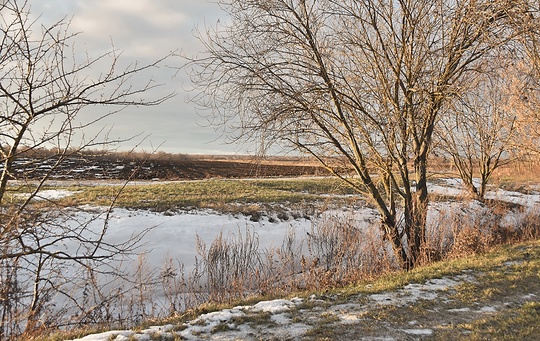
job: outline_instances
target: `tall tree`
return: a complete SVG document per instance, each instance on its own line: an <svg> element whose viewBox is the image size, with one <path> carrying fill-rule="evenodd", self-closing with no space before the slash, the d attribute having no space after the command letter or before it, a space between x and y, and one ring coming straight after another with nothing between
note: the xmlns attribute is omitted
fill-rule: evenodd
<svg viewBox="0 0 540 341"><path fill-rule="evenodd" d="M231 19L200 35L207 53L192 60L192 76L198 91L193 100L205 108L211 108L216 124L228 124L238 139L286 143L317 158L324 167L371 200L381 214L381 228L402 267L408 269L414 266L425 242L425 228L428 205L427 168L436 125L443 108L454 100L455 94L472 90L467 86L484 70L489 58L520 34L508 24L519 20L529 9L525 1L416 0L220 0L220 4Z"/></svg>
<svg viewBox="0 0 540 341"><path fill-rule="evenodd" d="M525 53L519 62L515 62L515 71L510 75L512 80L510 91L512 96L505 107L506 110L513 111L516 117L516 127L521 139L513 142L520 151L520 157L525 158L530 158L531 156L536 159L540 153L540 15L538 14L540 10L540 2L531 2L531 9L526 17L521 20L515 22L514 25L526 33L521 38L524 48Z"/></svg>

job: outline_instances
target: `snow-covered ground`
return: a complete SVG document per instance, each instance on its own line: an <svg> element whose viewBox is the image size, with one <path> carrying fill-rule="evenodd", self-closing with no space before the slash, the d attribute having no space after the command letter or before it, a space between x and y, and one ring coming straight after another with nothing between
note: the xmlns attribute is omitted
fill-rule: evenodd
<svg viewBox="0 0 540 341"><path fill-rule="evenodd" d="M271 223L268 217L264 217L257 222L250 221L250 217L240 215L222 214L214 211L202 210L179 212L173 215L140 210L114 209L109 222L107 241L111 243L119 243L125 240L127 236L150 229L143 240L144 247L139 251L146 254L146 262L150 267L160 268L165 258L170 258L181 261L188 271L193 266L197 252L195 243L197 236L209 245L222 232L224 236L233 235L245 235L247 231L256 234L261 250L281 246L284 239L291 230L298 236L305 236L310 230L313 221L303 218L281 221L275 218ZM485 197L511 203L515 203L528 207L533 207L540 204L540 194L527 194L497 189L487 193ZM365 207L345 212L329 211L326 215L347 214L349 219L356 219L357 225L365 227L376 219L378 213L373 209ZM448 179L446 186L436 185L430 185L430 191L441 195L452 196L464 195L458 179ZM82 211L78 213L77 220L90 220L96 208L88 207L86 213ZM64 191L60 191L55 195L54 191L47 191L46 196L51 197L69 195ZM95 229L99 229L104 221L98 219L92 223ZM449 203L444 203L440 206L448 207Z"/></svg>
<svg viewBox="0 0 540 341"><path fill-rule="evenodd" d="M52 200L59 199L71 196L72 195L76 193L71 191L65 190L57 190L51 189L53 190L45 190L41 191L34 196L33 199L38 201L43 200ZM25 199L31 196L29 195L31 194L18 194L17 197Z"/></svg>
<svg viewBox="0 0 540 341"><path fill-rule="evenodd" d="M333 323L332 327L341 330L351 329L355 325L367 325L376 336L368 336L361 339L372 340L403 340L414 339L432 335L441 327L440 320L436 318L428 325L403 316L404 322L399 328L383 321L383 327L375 326L381 321L371 321L367 311L383 307L409 307L422 302L437 301L442 315L450 316L445 321L456 319L466 319L468 315L485 316L498 312L503 307L488 305L479 305L475 307L455 308L449 295L453 289L463 283L475 283L477 274L465 272L459 275L434 279L418 284L409 284L398 290L379 294L361 295L353 296L344 301L334 296L316 295L306 298L279 299L271 301L264 301L248 306L240 306L200 315L195 319L179 325L170 324L161 326L154 326L141 330L119 330L85 336L74 341L114 341L169 339L177 337L184 340L282 340L318 339L314 337L308 338L308 333L319 324ZM347 335L339 339L348 339Z"/></svg>
<svg viewBox="0 0 540 341"><path fill-rule="evenodd" d="M304 218L283 221L275 220L271 222L266 217L257 222L250 221L248 217L240 215L221 214L213 211L186 211L173 215L140 210L114 209L108 223L107 242L115 244L124 241L126 237L149 229L138 252L145 254L146 265L151 268L160 269L167 258L176 260L185 265L187 273L194 266L197 253L195 240L197 236L209 245L221 232L225 235L245 234L247 230L257 235L261 250L280 246L291 229L298 235L304 235L310 230L312 221ZM249 311L271 311L279 325L281 319L287 319L282 313L301 302L293 300L289 301L278 300L259 304L252 307L239 307L201 317L180 334L185 337L202 332L201 325L213 329L215 323L223 323L235 317L242 317ZM172 325L147 329L135 335L132 331L117 331L96 335L88 336L82 339L86 341L98 341L111 340L114 334L116 341L129 340L131 336L138 340L150 340L150 336L159 333L169 333ZM530 195L500 190L488 192L487 197L531 207L540 204L540 195ZM444 185L430 185L431 192L450 196L463 195L459 182L451 179ZM364 208L353 211L357 220L367 224L374 219L375 213L374 209ZM85 207L76 214L78 221L91 220L100 209L93 207ZM55 198L69 196L70 192L49 190L38 195L43 198ZM102 219L93 220L91 228L99 229L103 224ZM67 249L78 245L66 245ZM373 297L374 302L382 298ZM452 281L443 285L453 285ZM130 260L136 262L136 256ZM335 211L327 214L337 214Z"/></svg>
<svg viewBox="0 0 540 341"><path fill-rule="evenodd" d="M135 234L148 230L144 238L141 242L142 246L138 251L145 254L145 260L148 266L157 269L161 268L165 259L170 258L182 262L188 271L193 267L197 253L196 246L197 236L208 245L221 233L226 237L230 235L238 236L240 234L245 237L247 231L257 236L261 250L281 246L283 239L291 229L298 233L304 233L309 230L312 222L303 218L294 220L269 222L267 217L257 222L251 221L249 217L241 215L221 214L217 212L202 210L180 212L174 215L159 213L143 210L114 209L110 217L106 242L113 244L125 241L126 237ZM94 215L95 208L89 208L89 213L81 212L77 213L77 219L83 221L87 220ZM90 228L99 230L104 221L99 219L94 221Z"/></svg>

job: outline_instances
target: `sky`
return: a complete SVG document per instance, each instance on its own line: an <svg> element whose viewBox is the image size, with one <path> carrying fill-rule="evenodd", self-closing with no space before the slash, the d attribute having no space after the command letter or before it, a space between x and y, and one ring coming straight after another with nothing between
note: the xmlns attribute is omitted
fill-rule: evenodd
<svg viewBox="0 0 540 341"><path fill-rule="evenodd" d="M202 51L202 45L192 34L197 27L213 26L219 19L223 20L226 16L219 6L211 0L29 0L32 16L39 16L39 22L52 23L63 18L71 19L70 29L74 32L80 32L75 41L77 51L87 51L91 55L110 50L112 46L122 52L121 58L125 62L150 62L177 50L188 56L194 56ZM226 143L219 128L208 126L207 121L188 100L190 83L186 73L164 68L151 76L164 85L159 89L163 93L176 92L177 96L157 107L128 108L87 131L88 135L103 129L110 131L108 139L123 139L136 135L140 135L128 142L122 144L121 149L125 150L135 146L146 151L157 148L161 151L172 153L207 154L228 154L249 152L245 147ZM183 65L181 58L167 62L172 65Z"/></svg>

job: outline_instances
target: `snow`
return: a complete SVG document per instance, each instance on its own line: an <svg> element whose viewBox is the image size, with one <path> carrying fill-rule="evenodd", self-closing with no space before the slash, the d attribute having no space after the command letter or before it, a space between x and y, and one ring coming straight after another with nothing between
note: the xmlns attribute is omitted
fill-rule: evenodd
<svg viewBox="0 0 540 341"><path fill-rule="evenodd" d="M241 306L201 315L195 320L187 324L185 329L178 334L188 340L192 339L194 340L198 339L196 335L203 333L211 333L214 328L221 324L227 324L232 329L236 329L236 325L233 323L233 319L237 319L247 316L246 312L267 312L273 314L271 320L278 324L287 324L290 320L284 312L289 310L296 305L302 303L301 299L296 298L292 300L285 300L281 299L277 300L260 302L252 306ZM246 325L242 325L244 332L237 330L237 339L241 335L252 331Z"/></svg>
<svg viewBox="0 0 540 341"><path fill-rule="evenodd" d="M284 324L282 325L288 324L292 321L291 320L288 314L284 313L279 314L273 315L271 317L271 321L278 324Z"/></svg>
<svg viewBox="0 0 540 341"><path fill-rule="evenodd" d="M258 303L251 308L252 311L257 312L268 312L274 314L285 312L290 310L290 308L296 304L291 301L287 300L276 300L272 301L263 301Z"/></svg>
<svg viewBox="0 0 540 341"><path fill-rule="evenodd" d="M432 279L423 284L409 284L398 291L379 294L373 294L368 296L379 305L384 305L403 306L414 303L419 300L433 300L438 298L438 291L445 291L459 285L461 283L454 279L446 278L447 277L439 279ZM467 279L467 276L461 276L462 279Z"/></svg>
<svg viewBox="0 0 540 341"><path fill-rule="evenodd" d="M104 333L89 335L79 339L75 339L74 341L102 341L113 340L118 341L129 340L130 337L135 334L133 331L109 331Z"/></svg>
<svg viewBox="0 0 540 341"><path fill-rule="evenodd" d="M526 194L514 191L509 191L498 188L487 190L485 197L487 199L498 200L509 203L518 204L527 207L533 207L540 204L540 194ZM467 193L463 187L461 179L455 179L442 179L445 185L428 184L428 189L430 193L453 197L466 197ZM478 186L480 179L473 179L473 183Z"/></svg>
<svg viewBox="0 0 540 341"><path fill-rule="evenodd" d="M497 311L498 310L494 307L488 306L484 307L483 306L480 310L480 312L485 313L496 313Z"/></svg>
<svg viewBox="0 0 540 341"><path fill-rule="evenodd" d="M467 307L468 308L463 308L449 309L448 312L469 312L471 309Z"/></svg>
<svg viewBox="0 0 540 341"><path fill-rule="evenodd" d="M428 336L433 334L433 330L431 329L404 329L403 331L407 334L411 335L422 336Z"/></svg>
<svg viewBox="0 0 540 341"><path fill-rule="evenodd" d="M76 192L65 190L59 190L55 189L53 190L44 190L40 191L35 195L33 199L36 200L54 200L63 198L71 196L78 192ZM16 196L24 199L30 197L31 194L24 193L22 194L17 194Z"/></svg>
<svg viewBox="0 0 540 341"><path fill-rule="evenodd" d="M294 339L302 339L308 331L313 328L313 323L317 323L316 316L336 316L339 322L345 326L363 322L362 314L377 305L377 300L372 299L378 295L369 295L372 300L365 303L352 303L332 305L331 303L312 298L308 299L314 303L320 301L319 309L303 310L298 310L296 314L309 315L314 319L307 318L308 324L301 322L294 322L288 312L298 307L305 301L297 297L289 300L281 299L260 302L250 306L240 306L201 315L193 320L176 327L169 325L161 327L153 327L138 332L124 331L116 331L92 335L74 341L97 341L150 340L149 337L167 339L176 336L188 340L199 340L203 339L220 340ZM395 293L395 304L399 306L409 304L417 299L430 300L436 300L448 289L473 279L469 276L459 275L452 278L445 277L428 281L422 284L410 284ZM434 333L433 329L425 328L406 328L395 331L414 337L430 336ZM264 313L271 314L269 321L275 324L270 327L264 323L259 325L249 323L249 317L257 313ZM490 313L495 311L486 306L478 313ZM396 339L388 335L372 339L389 340ZM217 326L226 326L227 330L215 332ZM418 325L418 321L412 320L408 324L413 327ZM467 311L454 309L449 312Z"/></svg>
<svg viewBox="0 0 540 341"><path fill-rule="evenodd" d="M149 268L162 269L165 259L179 260L184 265L187 274L194 267L197 254L196 240L197 236L208 245L222 232L225 238L230 235L238 236L253 233L258 239L260 249L268 249L281 246L283 239L293 230L297 236L310 230L312 221L305 219L269 222L268 218L263 218L258 222L251 222L248 217L200 210L182 212L172 215L140 210L114 209L108 224L107 243L121 243L132 235L148 230L143 241L144 245L138 252L145 255L146 264ZM260 302L252 306L242 306L202 315L197 319L186 325L185 329L177 333L187 339L197 339L198 333L209 333L218 325L231 323L230 327L235 330L235 337L241 339L253 331L248 325L234 326L231 320L244 318L247 314L264 312L272 314L271 320L279 326L284 326L291 321L288 311L302 303L301 299L283 300L285 299ZM373 303L381 305L407 305L420 299L427 300L437 299L440 291L444 291L459 285L459 280L448 278L440 278L421 284L409 284L398 292L369 295ZM169 334L174 327L170 325L153 327L136 333L132 331L113 331L87 336L78 340L82 341L131 340L147 340L151 334ZM530 207L540 204L540 195L535 194L531 195L501 190L487 192L486 197L519 204ZM448 196L464 196L460 181L448 179L445 186L430 184L430 192ZM89 228L99 230L103 225L103 219L93 219L104 209L93 207L85 207L75 215L77 220L92 221ZM366 226L377 217L374 209L362 208L350 213L362 226ZM75 192L61 190L46 190L38 193L38 198L52 200L72 196ZM310 327L300 324L288 325L287 335L303 335ZM336 314L343 323L355 323L359 320L358 315L346 312ZM430 329L404 329L403 333L420 336L430 335L434 332ZM496 312L494 307L483 307L482 312ZM325 212L329 215L344 215L344 211ZM131 259L134 265L138 260ZM452 312L457 312L462 310L456 309ZM78 247L68 245L64 247Z"/></svg>
<svg viewBox="0 0 540 341"><path fill-rule="evenodd" d="M280 246L284 236L293 228L298 234L308 230L312 223L305 219L283 222L270 223L267 219L263 219L259 222L250 222L249 217L241 216L226 215L208 211L198 211L184 212L174 215L169 215L147 211L133 211L125 209L115 209L109 222L108 242L116 243L124 240L133 233L140 233L149 228L144 240L144 249L139 251L144 252L147 265L158 269L162 268L164 260L168 258L181 261L185 265L187 273L194 267L197 250L196 240L198 235L208 246L222 232L224 237L231 235L237 236L240 234L245 237L247 231L255 234L259 241L259 248L264 249ZM98 229L104 222L97 220L92 227Z"/></svg>

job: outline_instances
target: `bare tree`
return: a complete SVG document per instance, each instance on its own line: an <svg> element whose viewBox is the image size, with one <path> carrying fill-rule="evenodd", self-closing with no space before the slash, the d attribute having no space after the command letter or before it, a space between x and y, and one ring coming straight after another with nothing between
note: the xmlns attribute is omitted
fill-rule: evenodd
<svg viewBox="0 0 540 341"><path fill-rule="evenodd" d="M530 13L528 17L514 24L529 33L521 38L526 52L521 61L516 63L514 72L509 75L511 82L510 92L512 96L506 106L506 110L512 110L516 117L516 128L520 136L519 140L514 141L514 145L519 148L520 152L518 156L524 159L532 158L537 159L540 152L540 39L540 19L537 14L540 3L536 2L536 11Z"/></svg>
<svg viewBox="0 0 540 341"><path fill-rule="evenodd" d="M30 20L29 5L25 1L7 0L0 3L0 158L2 164L0 174L0 339L9 339L24 332L30 334L37 329L69 322L66 318L85 314L84 309L76 303L81 297L70 289L76 280L90 279L98 272L113 273L118 270L108 267L109 260L121 258L134 250L143 235L126 236L125 242L112 244L106 237L109 211L103 213L105 223L97 227L94 222L100 215L78 222L69 210L51 201L37 201L39 192L68 155L87 147L103 146L97 136L75 143L75 134L81 135L87 127L127 106L153 106L161 103L175 94L167 94L151 99L145 99L146 95L158 86L152 79L141 82L137 76L151 71L162 63L165 58L146 65L132 64L120 69L120 61L116 50L94 57L72 50L77 34L70 33L68 21L62 20L50 26L40 26L39 22ZM94 117L88 122L82 124L78 117L82 109L92 106L112 106L116 107ZM47 174L36 181L25 181L24 174L20 172L21 167L27 169L32 166L48 168ZM44 159L25 158L29 151L54 147L57 153ZM53 307L58 296L81 311L71 310L63 306ZM17 188L26 188L30 192L25 198L12 194ZM80 266L78 271L68 267L69 263Z"/></svg>
<svg viewBox="0 0 540 341"><path fill-rule="evenodd" d="M516 136L516 111L508 106L514 96L512 92L512 78L508 76L514 73L513 67L510 65L506 67L500 67L489 75L486 79L480 79L474 86L474 91L458 94L439 121L439 127L437 136L440 140L440 147L445 155L451 157L463 183L464 187L472 198L483 201L488 183L494 171L502 165L512 160L514 153L513 147ZM514 61L511 57L506 61ZM474 180L478 177L478 181Z"/></svg>
<svg viewBox="0 0 540 341"><path fill-rule="evenodd" d="M443 108L454 101L455 95L470 90L468 86L484 69L487 59L521 33L509 27L509 22L516 21L530 9L524 1L413 0L409 1L334 0L221 0L220 4L231 19L200 35L206 47L206 54L193 59L192 77L198 91L193 100L205 108L211 108L215 124L228 125L236 138L269 143L279 140L315 157L330 171L358 191L367 195L380 212L383 233L392 246L397 259L403 268L412 268L421 253L425 240L425 224L428 205L427 168L436 125Z"/></svg>

